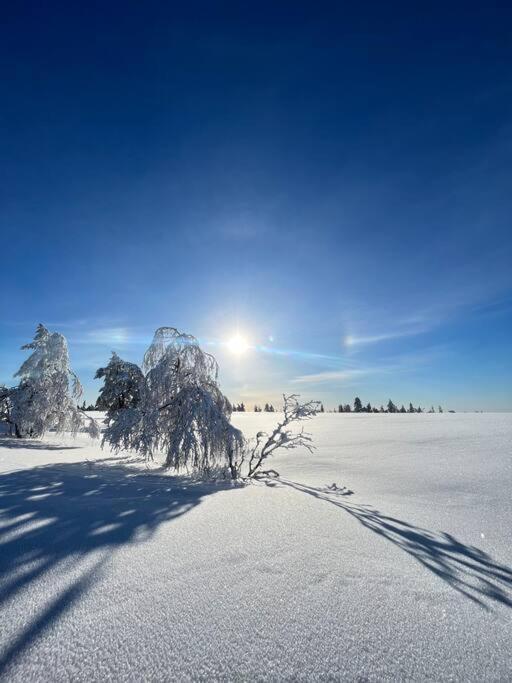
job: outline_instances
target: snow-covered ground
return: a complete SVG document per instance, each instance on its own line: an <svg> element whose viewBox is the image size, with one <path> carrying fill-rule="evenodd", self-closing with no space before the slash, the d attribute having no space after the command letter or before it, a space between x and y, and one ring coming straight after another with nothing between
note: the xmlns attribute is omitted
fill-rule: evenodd
<svg viewBox="0 0 512 683"><path fill-rule="evenodd" d="M283 454L271 461L282 478L241 488L190 482L130 468L124 458L110 457L85 435L74 440L50 435L41 442L0 438L0 678L13 681L314 680L342 679L356 681L407 680L512 680L512 414L358 415L322 414L309 423L318 450L312 455L299 450ZM274 424L275 414L234 414L234 422L250 434Z"/></svg>

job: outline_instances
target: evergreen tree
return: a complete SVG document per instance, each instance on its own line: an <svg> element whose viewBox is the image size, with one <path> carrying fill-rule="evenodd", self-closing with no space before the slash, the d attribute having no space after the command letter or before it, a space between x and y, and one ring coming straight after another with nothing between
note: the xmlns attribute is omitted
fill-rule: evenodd
<svg viewBox="0 0 512 683"><path fill-rule="evenodd" d="M98 398L96 402L96 409L104 411L115 411L136 406L140 401L144 377L142 372L136 364L127 362L123 360L114 351L107 366L96 371L95 379L103 378L104 382L103 386L100 390Z"/></svg>
<svg viewBox="0 0 512 683"><path fill-rule="evenodd" d="M403 404L402 405L400 409L400 413L405 413L407 412Z"/></svg>
<svg viewBox="0 0 512 683"><path fill-rule="evenodd" d="M369 402L366 407L366 412L371 413L372 411L372 407L370 403L371 402Z"/></svg>
<svg viewBox="0 0 512 683"><path fill-rule="evenodd" d="M345 413L349 413L352 412L352 408L351 408L350 404L346 404L344 407L344 411Z"/></svg>
<svg viewBox="0 0 512 683"><path fill-rule="evenodd" d="M408 412L410 413L414 413L415 411L414 407L413 407L412 403L409 404L409 408Z"/></svg>
<svg viewBox="0 0 512 683"><path fill-rule="evenodd" d="M443 413L443 410L441 405L438 406L438 411L439 413Z"/></svg>
<svg viewBox="0 0 512 683"><path fill-rule="evenodd" d="M320 405L320 407L319 412L323 413L325 412L324 407L322 402Z"/></svg>
<svg viewBox="0 0 512 683"><path fill-rule="evenodd" d="M31 343L24 345L21 349L32 350L31 354L24 362L15 376L20 377L20 384L9 392L10 419L17 437L39 437L52 428L57 432L68 431L75 433L84 425L84 419L88 419L77 407L77 401L81 396L82 390L79 380L70 367L67 342L64 336L58 333L52 333L40 324ZM90 419L87 428L94 437L98 435L97 424Z"/></svg>
<svg viewBox="0 0 512 683"><path fill-rule="evenodd" d="M395 404L393 403L391 399L389 399L387 406L387 412L391 413L395 413L397 412L397 408Z"/></svg>
<svg viewBox="0 0 512 683"><path fill-rule="evenodd" d="M361 400L359 397L356 397L354 401L354 412L358 412L356 413L362 412L363 408Z"/></svg>

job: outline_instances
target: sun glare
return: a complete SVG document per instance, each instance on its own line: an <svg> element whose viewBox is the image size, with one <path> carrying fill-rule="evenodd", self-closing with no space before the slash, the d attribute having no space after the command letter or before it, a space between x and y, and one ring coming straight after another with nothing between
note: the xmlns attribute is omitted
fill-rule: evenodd
<svg viewBox="0 0 512 683"><path fill-rule="evenodd" d="M240 355L244 353L249 349L248 344L245 338L241 335L237 334L230 339L227 343L228 348L233 354Z"/></svg>

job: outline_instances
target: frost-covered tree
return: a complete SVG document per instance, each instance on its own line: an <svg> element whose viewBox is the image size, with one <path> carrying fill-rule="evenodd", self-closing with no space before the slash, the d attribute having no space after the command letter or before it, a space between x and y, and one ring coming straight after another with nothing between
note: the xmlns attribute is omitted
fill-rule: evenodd
<svg viewBox="0 0 512 683"><path fill-rule="evenodd" d="M96 373L95 379L104 379L103 387L100 389L99 396L96 403L96 409L109 412L136 406L140 401L142 388L144 381L144 375L140 369L136 364L124 361L113 351L111 358L107 366L103 368L99 368Z"/></svg>
<svg viewBox="0 0 512 683"><path fill-rule="evenodd" d="M69 431L76 433L84 423L92 435L97 435L97 428L95 422L84 416L75 404L82 393L82 388L77 377L70 367L67 341L63 335L50 331L41 324L37 327L33 341L21 347L32 352L14 376L20 378L19 385L9 391L10 417L17 437L40 437L51 428L58 432Z"/></svg>
<svg viewBox="0 0 512 683"><path fill-rule="evenodd" d="M274 470L263 471L262 466L266 464L267 459L278 449L294 449L303 446L311 452L313 448L311 435L302 429L297 434L288 428L293 423L310 419L319 412L321 404L317 401L312 401L300 404L298 395L284 395L283 418L271 433L263 432L258 433L252 445L248 444L237 467L239 472L244 472L244 465L247 461L248 470L246 475L250 478L270 473L277 474Z"/></svg>
<svg viewBox="0 0 512 683"><path fill-rule="evenodd" d="M11 410L10 391L5 385L0 385L0 423L6 423L11 425L12 423L10 416Z"/></svg>
<svg viewBox="0 0 512 683"><path fill-rule="evenodd" d="M137 400L126 408L109 411L109 423L104 435L104 443L108 443L114 451L125 449L135 450L150 460L155 452L165 452L165 466L208 473L219 466L232 468L243 448L244 441L241 432L230 424L231 405L218 386L218 368L216 360L209 354L202 351L194 337L170 327L162 327L156 331L152 343L146 352L140 374L133 370L132 377L138 376L140 382Z"/></svg>

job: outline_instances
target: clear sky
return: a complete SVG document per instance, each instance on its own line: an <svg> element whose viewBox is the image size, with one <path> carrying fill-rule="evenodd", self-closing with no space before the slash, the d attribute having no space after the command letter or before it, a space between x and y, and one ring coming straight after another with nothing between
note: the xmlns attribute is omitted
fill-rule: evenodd
<svg viewBox="0 0 512 683"><path fill-rule="evenodd" d="M512 409L512 9L509 3L154 2L11 3L3 8L0 32L1 96L0 119L0 215L1 251L0 382L13 383L12 375L24 357L18 346L30 339L38 321L68 336L72 361L92 401L99 386L92 376L113 349L129 360L139 361L155 327L169 324L196 335L219 358L222 388L232 400L276 401L283 390L322 400L330 408L359 394L364 401L444 405L456 409ZM238 355L225 343L239 333L250 347Z"/></svg>

